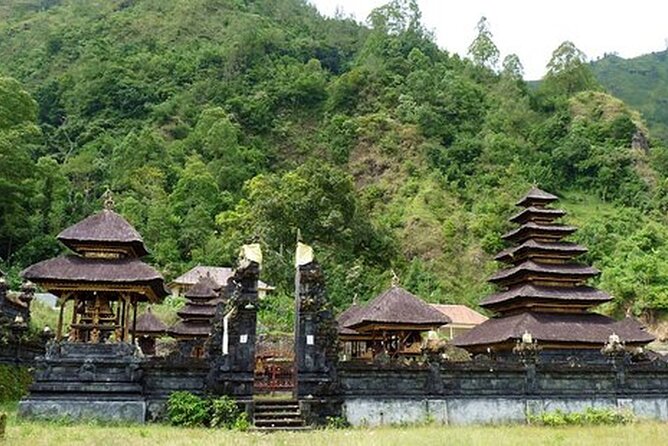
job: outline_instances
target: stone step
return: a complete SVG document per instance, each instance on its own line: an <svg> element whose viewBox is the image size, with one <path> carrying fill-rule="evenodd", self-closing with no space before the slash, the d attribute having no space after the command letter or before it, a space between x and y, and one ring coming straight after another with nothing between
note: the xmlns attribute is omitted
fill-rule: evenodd
<svg viewBox="0 0 668 446"><path fill-rule="evenodd" d="M304 424L303 420L301 418L297 419L283 419L261 420L255 419L253 424L257 427L284 427L303 426Z"/></svg>
<svg viewBox="0 0 668 446"><path fill-rule="evenodd" d="M286 411L291 412L298 412L300 409L298 405L275 406L261 406L255 405L255 412L261 412L259 413L270 412Z"/></svg>
<svg viewBox="0 0 668 446"><path fill-rule="evenodd" d="M279 418L283 417L288 418L297 417L301 417L301 412L297 411L274 411L270 412L264 411L258 413L256 410L255 417L256 419L261 418L266 419Z"/></svg>
<svg viewBox="0 0 668 446"><path fill-rule="evenodd" d="M300 426L278 427L257 427L257 426L250 429L252 432L268 433L280 431L288 431L292 432L293 431L297 432L302 431L309 431L313 429L309 426Z"/></svg>

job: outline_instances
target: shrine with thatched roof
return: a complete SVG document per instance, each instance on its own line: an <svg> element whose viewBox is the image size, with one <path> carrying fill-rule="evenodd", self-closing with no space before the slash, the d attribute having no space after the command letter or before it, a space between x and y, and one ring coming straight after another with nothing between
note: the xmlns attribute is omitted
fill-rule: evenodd
<svg viewBox="0 0 668 446"><path fill-rule="evenodd" d="M591 310L595 307L612 299L607 293L587 285L587 281L600 273L596 268L578 262L573 259L587 251L585 247L562 239L576 232L576 228L555 221L566 215L565 211L549 207L558 197L534 187L517 203L522 210L509 219L520 226L504 235L503 239L514 245L496 255L496 260L509 265L491 277L489 281L498 287L498 291L484 299L480 305L496 313L496 317L489 319L466 333L455 338L454 344L473 352L509 352L522 343L536 343L545 352L584 350L596 352L613 336L618 336L625 345L631 347L644 346L654 338L636 322L628 320L619 322Z"/></svg>
<svg viewBox="0 0 668 446"><path fill-rule="evenodd" d="M428 331L437 329L451 321L448 317L413 294L393 283L391 287L363 306L354 304L337 318L339 329L339 339L344 343L343 348L344 353L352 358L371 358L381 353L385 353L392 356L401 355L416 355L421 353L422 339L422 334Z"/></svg>
<svg viewBox="0 0 668 446"><path fill-rule="evenodd" d="M138 344L141 349L143 354L151 356L156 354L156 340L161 337L167 335L168 329L166 324L152 312L151 305L144 312L137 317L135 330L135 334Z"/></svg>
<svg viewBox="0 0 668 446"><path fill-rule="evenodd" d="M58 297L60 309L55 341L49 345L45 356L39 359L34 381L28 397L21 401L19 411L24 416L47 416L55 411L61 416L84 417L97 417L101 411L107 419L143 421L145 414L145 402L142 392L140 357L136 343L137 306L142 302L159 303L168 295L162 275L140 259L148 252L139 233L120 215L113 210L113 202L108 192L103 210L62 231L57 239L74 252L43 261L24 269L22 275ZM66 311L70 314L69 321L64 320Z"/></svg>

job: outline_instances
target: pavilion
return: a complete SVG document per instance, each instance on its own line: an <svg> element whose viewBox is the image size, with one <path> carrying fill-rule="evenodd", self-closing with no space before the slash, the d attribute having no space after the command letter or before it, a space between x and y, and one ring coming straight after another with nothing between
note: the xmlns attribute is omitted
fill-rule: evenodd
<svg viewBox="0 0 668 446"><path fill-rule="evenodd" d="M363 358L374 357L382 353L392 356L413 356L421 353L422 345L422 334L428 331L437 329L450 322L449 318L416 296L395 284L379 295L364 306L353 306L340 315L338 319L340 340L344 342L344 351L349 350L352 358Z"/></svg>
<svg viewBox="0 0 668 446"><path fill-rule="evenodd" d="M169 294L160 273L140 259L148 253L140 234L120 215L113 211L113 202L108 194L103 210L62 231L56 238L73 252L32 265L23 271L21 275L59 297L60 311L55 341L48 346L45 356L38 359L34 382L27 397L20 402L19 413L26 416L47 416L97 417L103 412L106 419L144 421L145 402L142 392L142 361L135 343L138 304L142 302L159 303ZM69 312L69 324L65 320L65 311Z"/></svg>

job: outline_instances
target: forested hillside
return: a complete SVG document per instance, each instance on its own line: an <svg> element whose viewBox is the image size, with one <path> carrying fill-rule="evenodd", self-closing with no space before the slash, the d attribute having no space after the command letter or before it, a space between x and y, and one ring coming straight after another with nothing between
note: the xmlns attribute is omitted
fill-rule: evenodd
<svg viewBox="0 0 668 446"><path fill-rule="evenodd" d="M195 264L231 265L240 243L258 240L266 253L263 279L279 289L265 305L265 319L280 325L290 319L293 253L297 230L315 247L327 273L330 296L340 309L357 297L364 301L389 284L394 269L404 286L431 301L477 303L488 290L485 279L496 267L490 258L500 249L514 201L534 183L562 197L568 221L582 227L576 237L592 249L586 259L604 270L599 284L617 297L610 311L655 315L668 308L668 181L668 151L656 145L644 150L631 149L632 134L646 127L639 114L603 91L578 50L568 42L556 49L541 88L531 92L521 78L521 63L514 55L502 60L484 19L468 56L441 51L421 24L419 11L411 0L396 0L372 13L368 27L344 18L326 19L301 0L6 0L0 8L0 164L0 258L14 281L21 267L62 251L54 237L61 229L102 206L100 197L108 186L114 193L117 208L143 233L153 261L170 279Z"/></svg>
<svg viewBox="0 0 668 446"><path fill-rule="evenodd" d="M592 68L597 78L606 89L633 107L641 111L648 122L654 137L662 139L664 145L668 139L668 50L628 59L624 59L614 55L609 55L592 63Z"/></svg>

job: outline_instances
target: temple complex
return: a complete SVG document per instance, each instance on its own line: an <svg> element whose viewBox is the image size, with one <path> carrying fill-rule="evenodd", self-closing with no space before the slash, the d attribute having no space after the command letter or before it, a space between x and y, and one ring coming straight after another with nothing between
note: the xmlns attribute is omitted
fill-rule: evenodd
<svg viewBox="0 0 668 446"><path fill-rule="evenodd" d="M576 228L554 222L566 214L563 210L550 207L558 197L534 187L516 204L523 209L509 219L520 226L504 235L503 239L515 245L498 254L495 259L510 266L493 275L489 281L499 288L498 292L484 299L480 305L498 315L455 339L455 344L474 353L485 352L510 352L520 342L538 344L543 351L559 351L588 350L598 352L612 335L617 336L628 346L644 346L654 338L633 321L627 320L618 322L608 317L591 311L595 306L612 300L608 294L586 284L587 280L599 274L598 269L573 261L575 257L586 252L586 247L562 240L575 232Z"/></svg>
<svg viewBox="0 0 668 446"><path fill-rule="evenodd" d="M339 316L339 336L343 341L347 341L350 345L344 347L344 351L349 350L352 358L363 359L369 359L381 354L392 356L408 356L421 354L422 342L422 334L428 331L437 329L450 322L449 318L439 311L406 290L393 283L390 288L376 297L365 306L353 306Z"/></svg>
<svg viewBox="0 0 668 446"><path fill-rule="evenodd" d="M182 354L186 356L201 357L205 354L204 344L211 334L212 330L212 322L216 312L218 304L224 301L221 295L220 286L209 275L199 277L199 281L186 292L185 296L188 300L185 306L176 313L182 319L169 330L170 334L178 340Z"/></svg>

